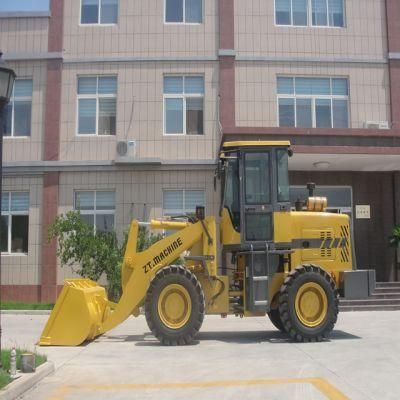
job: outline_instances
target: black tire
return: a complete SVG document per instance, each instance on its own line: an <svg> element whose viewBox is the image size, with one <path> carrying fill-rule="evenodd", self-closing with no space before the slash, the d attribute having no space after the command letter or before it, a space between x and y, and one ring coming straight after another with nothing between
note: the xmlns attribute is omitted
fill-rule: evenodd
<svg viewBox="0 0 400 400"><path fill-rule="evenodd" d="M200 329L204 320L205 308L205 302L204 293L200 283L195 275L187 269L181 266L172 265L164 268L159 271L152 281L146 295L145 304L145 314L148 326L152 332L159 340L164 345L173 346L190 344ZM191 307L190 317L184 325L176 329L167 326L160 317L158 310L159 297L163 290L170 285L177 285L181 286L186 290L190 297Z"/></svg>
<svg viewBox="0 0 400 400"><path fill-rule="evenodd" d="M268 314L269 318L272 324L280 331L284 333L286 333L285 329L280 317L279 309L277 308L273 309L272 308Z"/></svg>
<svg viewBox="0 0 400 400"><path fill-rule="evenodd" d="M339 295L334 281L329 274L319 267L311 264L301 266L292 271L285 280L281 288L279 296L279 311L281 320L285 330L293 340L300 342L318 342L328 338L332 331L337 320L339 308ZM296 296L300 288L307 283L313 283L319 285L318 290L322 288L327 300L327 310L324 318L318 325L311 327L304 324L299 318L296 312Z"/></svg>

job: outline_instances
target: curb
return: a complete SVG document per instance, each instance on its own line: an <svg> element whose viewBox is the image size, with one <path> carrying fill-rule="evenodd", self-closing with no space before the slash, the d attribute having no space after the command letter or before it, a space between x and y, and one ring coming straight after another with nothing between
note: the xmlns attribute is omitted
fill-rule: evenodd
<svg viewBox="0 0 400 400"><path fill-rule="evenodd" d="M47 376L54 372L55 368L53 362L48 361L36 368L36 372L32 373L24 374L13 382L6 386L6 388L0 391L0 400L13 400L20 396L31 388Z"/></svg>
<svg viewBox="0 0 400 400"><path fill-rule="evenodd" d="M48 315L50 314L52 310L0 310L0 314L21 315Z"/></svg>

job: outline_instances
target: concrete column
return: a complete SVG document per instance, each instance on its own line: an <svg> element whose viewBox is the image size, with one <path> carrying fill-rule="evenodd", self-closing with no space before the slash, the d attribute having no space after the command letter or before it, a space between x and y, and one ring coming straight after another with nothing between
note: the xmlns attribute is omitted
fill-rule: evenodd
<svg viewBox="0 0 400 400"><path fill-rule="evenodd" d="M397 0L386 0L387 22L388 49L389 57L389 67L390 87L391 109L392 129L400 129L400 60L392 58L395 53L398 57L400 54L400 2Z"/></svg>
<svg viewBox="0 0 400 400"><path fill-rule="evenodd" d="M227 49L231 50L235 48L234 37L234 31L235 27L234 20L234 0L219 0L219 49Z"/></svg>
<svg viewBox="0 0 400 400"><path fill-rule="evenodd" d="M235 116L235 42L234 31L235 27L234 20L234 0L220 0L219 3L219 62L220 100L220 120L223 132L235 127L236 123Z"/></svg>
<svg viewBox="0 0 400 400"><path fill-rule="evenodd" d="M235 57L229 56L220 57L219 63L220 95L220 120L222 127L224 133L230 128L234 128L236 124L235 113Z"/></svg>
<svg viewBox="0 0 400 400"><path fill-rule="evenodd" d="M50 302L54 302L57 297L57 258L56 254L57 246L56 241L48 242L48 228L53 222L58 213L59 195L59 172L51 172L45 174L43 178L43 198L42 225L43 229L42 240L41 292L41 301L46 303Z"/></svg>
<svg viewBox="0 0 400 400"><path fill-rule="evenodd" d="M56 253L57 249L55 241L48 243L48 228L52 224L58 213L59 195L59 172L51 172L43 174L42 226L42 254L41 277L41 302L54 302L57 297L57 257ZM60 126L61 112L62 60L48 60L47 65L46 101L44 132L43 160L47 161L54 161L59 160ZM51 16L49 24L48 52L63 52L63 14L64 0L51 0Z"/></svg>
<svg viewBox="0 0 400 400"><path fill-rule="evenodd" d="M394 201L395 226L396 225L400 225L400 172L395 172L393 176L393 181ZM400 268L399 270L400 262L400 248L398 248L396 252L396 260L394 272L394 277L393 277L395 281L399 281L400 279Z"/></svg>

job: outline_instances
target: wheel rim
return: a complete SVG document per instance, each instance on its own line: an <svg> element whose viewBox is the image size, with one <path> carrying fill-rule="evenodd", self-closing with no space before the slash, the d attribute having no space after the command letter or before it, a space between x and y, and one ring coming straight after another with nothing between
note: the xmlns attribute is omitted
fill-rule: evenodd
<svg viewBox="0 0 400 400"><path fill-rule="evenodd" d="M170 284L164 288L160 294L158 301L158 313L161 320L168 328L175 329L182 328L187 323L190 318L192 307L191 299L188 291L183 286L176 284Z"/></svg>
<svg viewBox="0 0 400 400"><path fill-rule="evenodd" d="M321 324L326 318L328 311L328 301L327 296L323 288L319 284L312 282L308 282L300 287L296 295L295 302L295 310L298 318L302 324L308 327L315 327Z"/></svg>

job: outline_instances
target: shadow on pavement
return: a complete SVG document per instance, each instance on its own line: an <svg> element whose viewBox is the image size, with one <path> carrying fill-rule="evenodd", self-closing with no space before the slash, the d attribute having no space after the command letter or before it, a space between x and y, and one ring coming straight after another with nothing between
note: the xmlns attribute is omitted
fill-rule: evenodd
<svg viewBox="0 0 400 400"><path fill-rule="evenodd" d="M193 343L190 345L197 345L201 342L208 341L216 341L228 343L243 344L262 343L262 342L275 344L280 343L292 343L291 339L285 334L278 331L236 331L216 331L214 332L200 332ZM149 332L142 335L135 335L103 336L101 341L114 342L135 342L135 346L161 346L158 340ZM327 341L346 340L362 339L360 337L340 330L335 330Z"/></svg>
<svg viewBox="0 0 400 400"><path fill-rule="evenodd" d="M334 330L331 335L330 340L330 341L352 339L361 339L361 337L355 335L339 330Z"/></svg>

